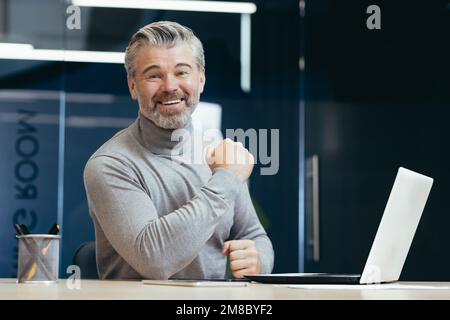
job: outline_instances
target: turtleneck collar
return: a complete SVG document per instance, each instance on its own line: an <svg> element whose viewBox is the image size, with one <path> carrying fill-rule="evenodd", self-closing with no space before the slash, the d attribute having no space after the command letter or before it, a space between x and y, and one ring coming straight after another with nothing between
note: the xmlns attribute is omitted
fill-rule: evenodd
<svg viewBox="0 0 450 320"><path fill-rule="evenodd" d="M174 140L172 142L172 135L176 129L166 129L159 127L152 121L139 113L138 119L136 120L135 129L136 136L141 143L154 154L161 155L183 155L183 147L186 142L183 138L178 135L173 137ZM186 125L180 129L186 130L189 134L193 133L192 119L190 119Z"/></svg>

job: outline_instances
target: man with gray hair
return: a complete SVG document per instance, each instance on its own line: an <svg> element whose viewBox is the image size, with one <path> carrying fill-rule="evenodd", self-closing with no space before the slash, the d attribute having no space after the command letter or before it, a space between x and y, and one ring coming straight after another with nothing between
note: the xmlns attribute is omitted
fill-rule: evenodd
<svg viewBox="0 0 450 320"><path fill-rule="evenodd" d="M84 177L90 215L95 225L98 270L101 279L169 279L217 279L226 277L226 265L228 256L233 277L241 278L247 275L272 272L274 256L272 245L258 219L245 183L253 168L253 156L240 144L227 139L223 140L215 147L208 147L204 162L192 164L176 161L176 156L182 154L190 140L174 141L170 138L176 129L183 129L190 133L193 131L191 116L197 105L205 83L205 62L202 44L190 29L174 22L162 21L147 25L134 34L126 50L125 65L131 97L139 103L139 114L137 120L129 127L119 132L96 151L87 162L84 173Z"/></svg>

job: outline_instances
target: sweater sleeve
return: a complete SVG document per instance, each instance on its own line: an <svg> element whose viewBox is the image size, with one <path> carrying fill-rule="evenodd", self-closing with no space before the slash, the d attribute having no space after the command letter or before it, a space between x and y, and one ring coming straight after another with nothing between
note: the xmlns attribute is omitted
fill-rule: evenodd
<svg viewBox="0 0 450 320"><path fill-rule="evenodd" d="M243 184L239 193L235 200L234 217L234 222L230 234L230 240L254 240L259 255L261 264L261 273L271 273L273 268L274 260L274 253L272 244L258 218L251 199L248 188Z"/></svg>
<svg viewBox="0 0 450 320"><path fill-rule="evenodd" d="M238 177L224 170L216 170L210 179L187 204L161 217L158 216L155 206L148 194L142 188L137 178L133 176L127 165L120 160L109 156L99 156L89 160L85 168L84 175L85 186L91 215L95 216L108 240L121 257L143 277L153 279L166 279L188 265L197 255L200 250L212 235L221 217L227 213L232 214L234 200L243 183Z"/></svg>

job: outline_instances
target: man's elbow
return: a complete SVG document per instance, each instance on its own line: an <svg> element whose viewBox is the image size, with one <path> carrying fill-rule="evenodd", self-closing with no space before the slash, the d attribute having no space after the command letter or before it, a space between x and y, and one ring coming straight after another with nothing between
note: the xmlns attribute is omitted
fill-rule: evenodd
<svg viewBox="0 0 450 320"><path fill-rule="evenodd" d="M135 265L136 270L143 278L148 279L163 280L167 280L174 272L173 268L173 264L167 261L167 257L163 254L159 252L150 252L149 250L145 250L142 252L138 252L136 256L142 258L137 261L137 265Z"/></svg>

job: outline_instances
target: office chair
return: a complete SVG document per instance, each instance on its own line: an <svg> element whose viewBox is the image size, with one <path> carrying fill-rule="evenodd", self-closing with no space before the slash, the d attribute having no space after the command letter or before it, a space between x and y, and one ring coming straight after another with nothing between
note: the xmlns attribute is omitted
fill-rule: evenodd
<svg viewBox="0 0 450 320"><path fill-rule="evenodd" d="M97 268L96 259L96 255L95 242L85 242L78 247L74 254L72 263L79 266L81 273L80 275L81 279L99 279Z"/></svg>

